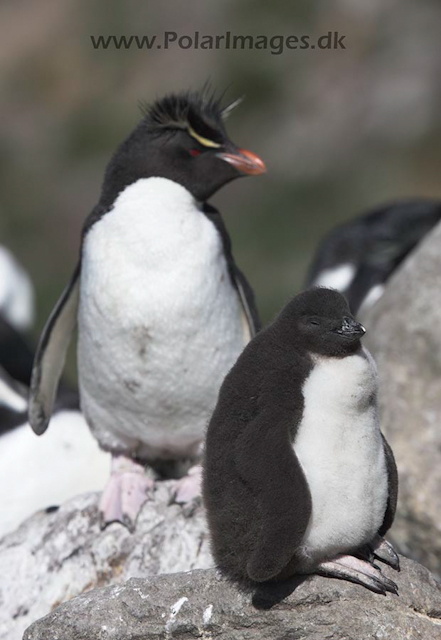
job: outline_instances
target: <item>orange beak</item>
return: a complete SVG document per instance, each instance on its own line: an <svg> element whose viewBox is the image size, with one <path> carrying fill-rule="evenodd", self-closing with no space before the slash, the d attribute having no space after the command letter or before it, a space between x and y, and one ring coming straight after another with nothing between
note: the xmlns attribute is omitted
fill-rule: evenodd
<svg viewBox="0 0 441 640"><path fill-rule="evenodd" d="M266 172L266 166L263 160L256 154L245 149L238 149L236 153L218 153L218 157L224 160L233 166L242 173L248 175L259 175Z"/></svg>

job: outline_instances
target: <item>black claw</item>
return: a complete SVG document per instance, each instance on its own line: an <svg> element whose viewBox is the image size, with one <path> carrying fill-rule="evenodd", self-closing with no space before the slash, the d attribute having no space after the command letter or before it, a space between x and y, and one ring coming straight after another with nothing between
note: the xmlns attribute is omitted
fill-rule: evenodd
<svg viewBox="0 0 441 640"><path fill-rule="evenodd" d="M369 577L369 581L373 581L371 582L377 587L379 591L378 592L383 594L384 596L388 590L388 585L383 581L374 577ZM368 581L366 581L365 586L368 586Z"/></svg>
<svg viewBox="0 0 441 640"><path fill-rule="evenodd" d="M377 578L383 585L386 590L397 595L398 595L398 586L394 581L383 575L380 570L381 577Z"/></svg>
<svg viewBox="0 0 441 640"><path fill-rule="evenodd" d="M133 534L136 525L132 521L127 515L123 514L122 520L117 518L110 520L106 520L106 519L103 513L101 513L99 519L100 530L105 530L108 526L114 523L118 523L123 526L125 526Z"/></svg>
<svg viewBox="0 0 441 640"><path fill-rule="evenodd" d="M399 558L395 551L391 545L385 541L383 541L383 545L380 547L374 550L374 554L375 558L386 564L391 567L395 570L400 571L400 563Z"/></svg>
<svg viewBox="0 0 441 640"><path fill-rule="evenodd" d="M398 585L392 580L382 574L381 569L372 563L371 564L377 572L377 575L341 565L337 562L331 563L324 567L320 565L315 572L321 575L326 575L330 577L347 580L354 583L359 584L378 594L386 595L388 592L398 596Z"/></svg>
<svg viewBox="0 0 441 640"><path fill-rule="evenodd" d="M127 514L123 513L122 522L123 525L128 529L130 533L134 533L136 525L136 521L133 521Z"/></svg>
<svg viewBox="0 0 441 640"><path fill-rule="evenodd" d="M372 576L368 576L368 575L338 567L332 570L328 569L324 570L320 569L316 572L318 575L322 575L344 580L363 586L377 594L386 595L387 588L383 581Z"/></svg>
<svg viewBox="0 0 441 640"><path fill-rule="evenodd" d="M398 592L398 585L394 582L390 580L386 579L385 580L385 585L387 589L388 590L392 592L397 594Z"/></svg>
<svg viewBox="0 0 441 640"><path fill-rule="evenodd" d="M399 572L400 570L400 566L398 556L397 559L396 559L391 556L380 555L376 553L375 554L375 558Z"/></svg>
<svg viewBox="0 0 441 640"><path fill-rule="evenodd" d="M379 572L380 576L377 578L373 576L368 577L380 586L384 592L391 592L398 596L398 585L394 581L383 575L380 568L373 564L374 568L376 568Z"/></svg>
<svg viewBox="0 0 441 640"><path fill-rule="evenodd" d="M397 554L395 554L395 556L390 558L390 566L394 569L399 572L400 570L400 563L399 558Z"/></svg>
<svg viewBox="0 0 441 640"><path fill-rule="evenodd" d="M391 544L379 536L376 536L375 538L369 546L372 552L374 557L381 562L383 562L391 567L396 571L400 571L400 560L395 550Z"/></svg>

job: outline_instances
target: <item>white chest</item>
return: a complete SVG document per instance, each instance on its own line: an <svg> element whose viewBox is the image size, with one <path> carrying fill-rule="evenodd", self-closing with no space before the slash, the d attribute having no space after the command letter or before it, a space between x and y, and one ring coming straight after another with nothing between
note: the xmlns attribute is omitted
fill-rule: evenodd
<svg viewBox="0 0 441 640"><path fill-rule="evenodd" d="M111 449L118 438L130 439L130 447L139 447L139 441L152 449L179 449L201 439L210 412L214 406L220 384L247 341L239 299L230 281L219 235L213 225L198 208L193 198L183 187L162 178L151 178L132 185L118 199L114 208L92 227L84 243L79 321L79 368L83 407L105 445Z"/></svg>
<svg viewBox="0 0 441 640"><path fill-rule="evenodd" d="M304 413L294 445L294 449L305 473L312 497L312 516L302 545L307 556L320 559L353 549L371 540L382 523L387 501L387 473L383 445L381 437L376 399L377 387L377 375L375 365L370 355L366 352L341 359L321 358L316 360L316 364L304 385Z"/></svg>

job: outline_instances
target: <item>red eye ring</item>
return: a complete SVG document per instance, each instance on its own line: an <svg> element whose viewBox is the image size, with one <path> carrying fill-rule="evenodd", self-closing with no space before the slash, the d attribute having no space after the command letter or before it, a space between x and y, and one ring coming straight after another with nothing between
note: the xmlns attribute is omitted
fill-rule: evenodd
<svg viewBox="0 0 441 640"><path fill-rule="evenodd" d="M190 150L190 154L192 157L196 157L200 155L201 153L201 151L197 149L192 149Z"/></svg>

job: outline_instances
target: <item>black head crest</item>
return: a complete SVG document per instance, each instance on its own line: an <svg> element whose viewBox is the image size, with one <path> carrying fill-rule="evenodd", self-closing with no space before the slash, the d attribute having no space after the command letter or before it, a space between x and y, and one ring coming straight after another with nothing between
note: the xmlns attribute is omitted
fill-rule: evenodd
<svg viewBox="0 0 441 640"><path fill-rule="evenodd" d="M223 94L218 96L207 86L200 91L189 91L177 94L169 94L151 104L140 103L141 110L145 118L144 122L151 130L160 132L166 129L185 129L193 131L196 135L217 145L221 145L227 137L224 122L234 108L239 104L241 100L237 100L226 106L222 106Z"/></svg>

